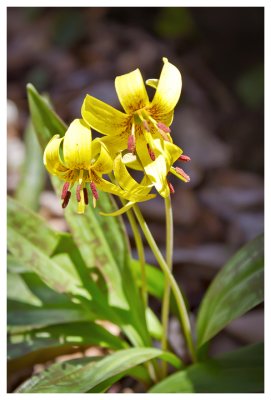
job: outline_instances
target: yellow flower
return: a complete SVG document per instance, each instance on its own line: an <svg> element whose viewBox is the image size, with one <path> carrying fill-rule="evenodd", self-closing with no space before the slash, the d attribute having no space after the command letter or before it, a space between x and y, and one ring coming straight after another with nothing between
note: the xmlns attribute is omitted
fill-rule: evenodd
<svg viewBox="0 0 271 400"><path fill-rule="evenodd" d="M172 122L174 109L180 97L182 84L181 74L178 69L165 58L163 58L164 65L159 80L152 79L145 82L156 89L153 99L150 102L140 70L138 69L116 78L115 85L120 102L124 109L125 113L119 111L88 94L83 103L81 112L84 120L89 126L106 136L102 140L112 153L117 153L126 149L130 152L137 155L139 163L135 168L144 170L148 177L162 196L167 197L170 191L166 177L169 171L174 173L182 179L187 182L187 175L176 172L172 165L182 155L182 150L172 143L169 126Z"/></svg>
<svg viewBox="0 0 271 400"><path fill-rule="evenodd" d="M146 179L140 184L135 185L129 190L123 190L118 186L104 179L101 175L111 173L113 166L113 161L109 154L105 144L98 139L92 140L91 131L82 119L76 119L71 124L62 139L56 134L47 145L44 152L44 163L49 173L56 176L65 181L62 191L61 197L63 201L62 206L64 208L68 205L71 195L71 189L76 182L76 197L78 204L78 213L84 213L85 207L88 203L88 197L87 182L93 196L93 204L95 208L98 197L98 189L120 196L133 202L149 200L155 196L149 193L152 186Z"/></svg>

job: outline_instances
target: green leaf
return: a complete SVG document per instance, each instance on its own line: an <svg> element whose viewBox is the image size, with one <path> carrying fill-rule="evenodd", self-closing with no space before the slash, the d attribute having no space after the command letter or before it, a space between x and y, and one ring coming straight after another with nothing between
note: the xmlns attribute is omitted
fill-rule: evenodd
<svg viewBox="0 0 271 400"><path fill-rule="evenodd" d="M53 135L58 134L62 137L67 128L65 124L57 115L51 108L46 100L41 96L39 94L32 84L29 83L27 86L28 101L30 109L32 122L34 127L37 134L38 139L43 150Z"/></svg>
<svg viewBox="0 0 271 400"><path fill-rule="evenodd" d="M84 393L90 390L96 386L119 374L126 373L130 369L145 362L158 357L167 361L177 368L181 366L180 360L174 354L163 352L159 349L149 348L132 348L134 349L121 350L114 353L95 363L88 363L81 367L61 369L59 367L56 374L56 366L42 373L37 377L32 378L16 391L22 393ZM30 384L32 379L34 379L34 383Z"/></svg>
<svg viewBox="0 0 271 400"><path fill-rule="evenodd" d="M230 353L224 354L217 358L201 363L197 363L179 372L177 372L152 387L150 393L241 393L262 392L264 389L264 351L263 344L255 344Z"/></svg>
<svg viewBox="0 0 271 400"><path fill-rule="evenodd" d="M34 131L33 127L30 122L27 127L24 135L25 149L25 158L21 173L20 181L16 190L15 197L19 201L33 210L37 210L39 207L39 199L40 195L45 183L45 171L42 160L42 154L41 149Z"/></svg>
<svg viewBox="0 0 271 400"><path fill-rule="evenodd" d="M83 260L70 235L57 233L48 226L43 219L23 206L13 199L10 198L8 202L8 246L9 250L15 258L20 259L21 263L29 270L36 273L47 285L55 291L69 295L72 299L75 302L88 310L89 318L91 321L95 318L108 320L119 325L121 316L118 315L119 309L114 310L112 306L108 304L107 291L99 288L97 278L97 273L95 273L95 281L92 275L95 270L87 268ZM122 314L130 318L129 312L126 313L121 310ZM126 320L128 331L130 328Z"/></svg>
<svg viewBox="0 0 271 400"><path fill-rule="evenodd" d="M77 203L72 198L65 212L65 216L86 266L90 269L96 268L99 280L98 285L105 292L108 304L118 316L122 328L134 345L151 345L150 336L147 330L144 307L130 267L128 241L121 218L99 216L99 211L109 213L116 209L111 197L106 193L100 193L96 211L90 205L84 215L77 215ZM43 149L53 135L57 133L61 135L65 134L66 127L52 111L44 100L32 86L28 85L28 95L32 121L41 145ZM61 182L53 176L52 181L56 192L59 196L61 190Z"/></svg>
<svg viewBox="0 0 271 400"><path fill-rule="evenodd" d="M110 333L103 327L93 322L74 322L71 324L59 324L48 327L20 332L8 336L8 359L20 357L26 354L43 348L47 349L51 347L56 347L66 345L74 346L91 345L113 349L121 349L128 346L119 338Z"/></svg>
<svg viewBox="0 0 271 400"><path fill-rule="evenodd" d="M65 269L47 256L43 251L30 241L17 230L8 225L8 247L10 252L17 258L21 258L26 266L38 274L45 283L54 290L60 293L69 293L72 295L80 297L81 296L89 298L87 291L82 287L82 283L76 271L69 268Z"/></svg>
<svg viewBox="0 0 271 400"><path fill-rule="evenodd" d="M264 240L263 235L250 242L239 251L222 269L214 279L204 297L199 310L197 321L197 342L199 348L226 326L229 322L242 315L263 301L264 256Z"/></svg>

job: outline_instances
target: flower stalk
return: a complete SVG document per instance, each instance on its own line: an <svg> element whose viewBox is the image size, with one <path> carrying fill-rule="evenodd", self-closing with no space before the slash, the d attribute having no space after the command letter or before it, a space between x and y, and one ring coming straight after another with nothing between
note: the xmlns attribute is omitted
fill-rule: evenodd
<svg viewBox="0 0 271 400"><path fill-rule="evenodd" d="M171 201L171 197L169 195L165 200L165 205L166 227L166 262L169 270L172 271L173 255L173 221ZM167 341L168 329L169 312L170 302L170 283L168 278L165 273L165 285L163 298L162 303L162 313L161 317L163 330L162 335L161 346L162 350L166 351L168 346L168 339ZM167 363L164 361L162 361L162 374L164 378L167 374Z"/></svg>
<svg viewBox="0 0 271 400"><path fill-rule="evenodd" d="M195 363L196 359L196 354L192 336L190 321L184 300L183 296L177 283L161 253L146 223L138 206L134 204L133 209L134 211L140 226L151 249L158 263L168 280L172 289L173 294L175 298L180 318L182 325L184 335L189 351L191 358Z"/></svg>

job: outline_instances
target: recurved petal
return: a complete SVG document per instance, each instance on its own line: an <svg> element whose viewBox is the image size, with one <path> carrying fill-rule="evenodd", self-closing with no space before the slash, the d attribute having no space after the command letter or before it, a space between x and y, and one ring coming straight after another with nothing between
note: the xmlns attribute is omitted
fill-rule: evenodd
<svg viewBox="0 0 271 400"><path fill-rule="evenodd" d="M143 183L139 183L131 176L126 167L122 159L121 155L119 155L115 158L114 163L114 174L118 183L122 188L125 191L130 193L134 196L144 196L148 194L152 188L153 186L149 180L144 179Z"/></svg>
<svg viewBox="0 0 271 400"><path fill-rule="evenodd" d="M130 201L136 202L149 200L155 197L155 195L151 194L146 195L144 194L140 194L132 192L127 192L122 189L116 185L106 180L94 173L92 173L92 179L93 181L100 190L116 195Z"/></svg>
<svg viewBox="0 0 271 400"><path fill-rule="evenodd" d="M47 145L44 151L43 160L45 166L49 173L53 175L60 175L60 177L64 175L67 170L67 169L64 165L60 157L59 151L61 144L63 140L59 135L54 135Z"/></svg>
<svg viewBox="0 0 271 400"><path fill-rule="evenodd" d="M110 213L105 213L101 212L98 214L105 216L118 216L123 214L129 210L136 202L130 201L126 203L123 207L119 209L114 212Z"/></svg>
<svg viewBox="0 0 271 400"><path fill-rule="evenodd" d="M161 73L155 94L150 106L153 111L157 114L166 114L173 110L177 103L180 97L182 85L182 81L180 71L172 64L165 58L163 58L164 65Z"/></svg>
<svg viewBox="0 0 271 400"><path fill-rule="evenodd" d="M92 155L91 150L92 138L90 129L82 119L75 119L70 125L68 129L65 134L63 144L64 161L68 168L73 169L89 169Z"/></svg>
<svg viewBox="0 0 271 400"><path fill-rule="evenodd" d="M145 136L139 136L137 143L137 153L140 159L146 174L162 197L167 197L169 194L169 188L167 182L167 175L174 161L178 158L182 151L178 147L171 143L157 138L153 139L151 134L145 133ZM155 156L154 162L150 157L146 143L148 142Z"/></svg>
<svg viewBox="0 0 271 400"><path fill-rule="evenodd" d="M124 109L127 114L131 114L136 111L148 105L149 103L149 99L141 73L139 69L137 69L129 73L116 77L115 81L115 85L119 100Z"/></svg>
<svg viewBox="0 0 271 400"><path fill-rule="evenodd" d="M148 79L147 81L146 79L146 84L151 87L155 89L157 88L159 80L157 79Z"/></svg>
<svg viewBox="0 0 271 400"><path fill-rule="evenodd" d="M99 139L101 138L96 138L92 143L92 159L93 159L97 160L90 166L92 170L99 174L106 174L111 172L113 168L113 161L109 153L107 148L104 143Z"/></svg>
<svg viewBox="0 0 271 400"><path fill-rule="evenodd" d="M111 106L89 95L87 95L84 100L81 110L81 113L84 120L90 127L101 133L105 135L110 135L114 136L123 134L127 130L131 117L117 110Z"/></svg>

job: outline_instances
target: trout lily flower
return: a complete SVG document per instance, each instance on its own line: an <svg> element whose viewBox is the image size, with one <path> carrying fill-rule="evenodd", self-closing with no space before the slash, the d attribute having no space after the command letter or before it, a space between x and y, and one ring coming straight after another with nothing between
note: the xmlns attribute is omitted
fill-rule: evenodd
<svg viewBox="0 0 271 400"><path fill-rule="evenodd" d="M171 191L167 181L167 175L169 171L187 182L190 178L180 169L175 169L172 165L177 159L181 157L182 151L179 147L173 144L169 127L172 123L174 110L181 93L182 82L181 75L178 69L165 58L163 58L164 65L159 79L151 79L145 82L156 90L152 100L150 102L140 70L138 69L124 75L116 77L115 86L118 97L125 113L117 110L103 102L89 95L84 100L81 111L84 120L90 127L106 136L101 139L113 154L126 150L137 157L136 169L143 169L162 197L167 197Z"/></svg>
<svg viewBox="0 0 271 400"><path fill-rule="evenodd" d="M113 161L105 145L98 139L92 140L92 136L91 131L82 119L76 119L71 123L63 138L58 135L53 136L47 145L44 152L44 164L50 174L58 176L64 183L61 196L62 201L62 207L66 208L70 200L72 187L76 184L76 188L75 192L78 205L78 213L83 214L88 203L88 184L93 197L93 204L95 208L99 196L98 189L117 195L134 203L138 201L143 201L148 200L154 197L150 192L152 185L146 179L140 184L134 185L131 191L123 190L118 186L104 179L102 175L111 173L113 168Z"/></svg>

